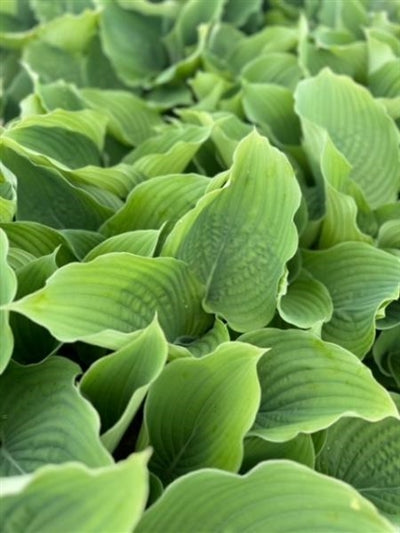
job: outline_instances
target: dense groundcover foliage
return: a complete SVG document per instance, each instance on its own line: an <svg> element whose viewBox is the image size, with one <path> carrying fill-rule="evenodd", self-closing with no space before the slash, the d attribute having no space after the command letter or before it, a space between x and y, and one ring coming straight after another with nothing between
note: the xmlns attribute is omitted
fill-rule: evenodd
<svg viewBox="0 0 400 533"><path fill-rule="evenodd" d="M394 0L5 0L0 3L0 58L2 62L0 200L0 419L1 531L12 533L143 533L394 532L400 529L400 134L400 3Z"/></svg>

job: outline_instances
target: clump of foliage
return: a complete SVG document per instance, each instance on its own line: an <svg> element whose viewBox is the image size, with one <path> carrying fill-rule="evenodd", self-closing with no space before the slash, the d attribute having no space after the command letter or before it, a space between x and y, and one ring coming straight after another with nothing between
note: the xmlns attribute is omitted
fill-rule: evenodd
<svg viewBox="0 0 400 533"><path fill-rule="evenodd" d="M396 0L3 0L0 4L0 57L2 61L0 199L0 416L1 532L121 532L154 533L311 531L352 533L395 532L400 527L400 150L400 3Z"/></svg>

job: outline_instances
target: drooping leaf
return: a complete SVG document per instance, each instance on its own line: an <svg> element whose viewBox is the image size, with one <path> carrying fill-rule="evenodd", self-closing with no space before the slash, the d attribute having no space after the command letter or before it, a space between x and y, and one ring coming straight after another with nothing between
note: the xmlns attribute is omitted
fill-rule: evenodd
<svg viewBox="0 0 400 533"><path fill-rule="evenodd" d="M2 503L2 517L5 523L19 531L51 533L55 531L97 531L104 528L123 533L129 533L135 527L144 509L148 491L148 474L146 466L149 454L147 451L140 454L134 454L126 460L100 468L90 469L81 464L75 463L40 468L34 474L2 479L0 491Z"/></svg>
<svg viewBox="0 0 400 533"><path fill-rule="evenodd" d="M334 308L331 320L323 325L322 332L322 338L328 341L337 343L361 357L365 355L371 346L375 336L374 322L382 305L387 305L390 301L398 298L400 289L400 259L365 243L357 242L346 242L322 251L304 251L303 256L304 266L314 277L325 285L330 293Z"/></svg>
<svg viewBox="0 0 400 533"><path fill-rule="evenodd" d="M253 427L250 434L276 442L283 442L293 438L300 433L312 433L327 427L343 416L354 416L375 422L389 416L398 416L396 408L387 391L375 381L370 371L351 353L336 345L324 342L312 333L296 330L264 329L242 335L239 340L272 349L260 361L258 367L259 378L262 391L261 404Z"/></svg>
<svg viewBox="0 0 400 533"><path fill-rule="evenodd" d="M113 237L111 237L102 242L95 247L84 257L84 261L90 261L101 255L118 252L125 252L142 256L152 257L154 254L160 234L160 231L156 230L137 230L135 231L122 233Z"/></svg>
<svg viewBox="0 0 400 533"><path fill-rule="evenodd" d="M52 357L37 365L23 366L12 362L0 378L1 386L1 431L2 437L0 459L0 471L2 476L13 476L32 472L41 466L79 460L92 468L111 464L111 458L102 445L99 436L99 420L97 414L87 401L82 398L73 383L75 376L81 371L77 365L61 357Z"/></svg>
<svg viewBox="0 0 400 533"><path fill-rule="evenodd" d="M350 531L357 533L395 533L395 528L377 512L376 508L351 487L339 481L319 474L304 466L293 462L276 460L260 464L245 476L240 477L233 474L210 469L194 472L171 484L157 502L145 512L137 528L137 533L153 533L158 530L168 533L199 531L216 531L224 529L237 532L250 531L257 533L268 531L295 531L299 533L308 533L313 530L346 533ZM181 512L176 512L177 506Z"/></svg>
<svg viewBox="0 0 400 533"><path fill-rule="evenodd" d="M146 229L160 229L164 223L164 229L166 233L170 231L177 220L193 207L197 201L204 193L210 180L198 174L186 173L158 177L145 181L134 188L121 209L106 221L102 228L102 232L108 235L123 233L131 230Z"/></svg>
<svg viewBox="0 0 400 533"><path fill-rule="evenodd" d="M202 310L200 304L204 289L194 278L183 262L170 258L148 258L126 253L109 253L86 263L73 263L60 268L47 282L44 288L12 304L12 310L17 311L47 328L58 339L64 342L89 339L111 348L105 340L110 329L120 336L148 326L157 310L160 323L167 338L172 341L181 335L199 335L206 329L211 320Z"/></svg>

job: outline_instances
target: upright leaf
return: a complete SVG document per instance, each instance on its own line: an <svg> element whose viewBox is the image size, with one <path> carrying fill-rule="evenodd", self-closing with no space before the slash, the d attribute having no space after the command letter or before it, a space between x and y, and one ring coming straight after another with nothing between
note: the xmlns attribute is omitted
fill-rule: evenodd
<svg viewBox="0 0 400 533"><path fill-rule="evenodd" d="M205 195L192 210L178 222L167 240L162 253L184 259L207 288L203 304L205 309L224 317L232 328L242 332L267 324L274 314L281 283L285 273L285 264L295 252L297 236L293 218L300 201L300 192L292 170L284 155L270 145L267 139L254 132L240 143L235 153L234 162L225 185Z"/></svg>
<svg viewBox="0 0 400 533"><path fill-rule="evenodd" d="M158 379L151 387L145 405L145 422L150 444L155 449L149 468L165 482L169 482L181 475L201 467L214 467L227 470L237 471L241 463L243 451L243 438L253 422L259 403L260 394L256 370L256 364L264 350L242 343L222 343L213 353L200 359L180 359L169 364Z"/></svg>
<svg viewBox="0 0 400 533"><path fill-rule="evenodd" d="M0 333L2 341L0 351L0 374L3 372L7 365L12 354L14 343L12 331L9 322L9 313L6 309L1 309L2 305L7 304L13 300L17 290L17 280L14 272L8 263L7 258L9 247L9 243L6 235L4 231L0 228L0 268L1 274L0 279Z"/></svg>

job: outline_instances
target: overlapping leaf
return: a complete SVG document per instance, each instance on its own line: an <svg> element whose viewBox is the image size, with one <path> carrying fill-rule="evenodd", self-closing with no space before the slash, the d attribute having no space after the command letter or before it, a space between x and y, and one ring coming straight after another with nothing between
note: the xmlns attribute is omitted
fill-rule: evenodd
<svg viewBox="0 0 400 533"><path fill-rule="evenodd" d="M129 333L148 325L157 310L160 323L168 339L173 340L181 335L198 335L206 330L211 318L201 310L202 287L194 278L184 263L172 258L148 258L126 253L111 253L99 257L87 263L67 265L60 269L49 279L44 288L10 305L9 308L22 314L47 328L58 339L65 342L70 342L91 337L102 345L103 332L110 330L120 334Z"/></svg>
<svg viewBox="0 0 400 533"><path fill-rule="evenodd" d="M256 533L267 531L283 531L294 530L300 533L306 533L313 529L317 531L357 532L364 533L368 531L372 533L395 532L394 527L377 513L376 508L349 486L339 481L321 475L301 465L288 461L271 461L259 465L246 476L241 477L215 470L201 470L184 477L171 485L162 496L144 515L137 528L138 533L161 531L168 533L198 531L217 531L223 528L233 531L252 531Z"/></svg>
<svg viewBox="0 0 400 533"><path fill-rule="evenodd" d="M193 210L178 222L166 242L163 254L178 257L187 262L198 277L208 287L203 306L207 311L216 313L226 318L230 326L239 331L244 331L265 325L273 316L287 260L294 254L297 238L293 217L300 200L299 189L287 160L262 137L256 131L245 138L238 146L228 178L224 186L205 195ZM279 219L275 216L279 210Z"/></svg>
<svg viewBox="0 0 400 533"><path fill-rule="evenodd" d="M354 416L373 421L380 420L388 416L398 416L396 408L387 391L375 381L370 371L352 354L337 345L323 342L313 334L297 330L278 330L273 328L247 333L239 338L243 341L272 349L259 361L258 370L262 394L260 407L251 434L276 442L286 441L301 433L311 433L329 426L343 416Z"/></svg>
<svg viewBox="0 0 400 533"><path fill-rule="evenodd" d="M183 474L202 467L214 467L234 471L238 471L242 458L244 436L252 424L259 404L260 392L256 370L256 365L264 350L242 343L223 343L212 353L200 359L184 359L175 361L168 365L157 381L151 386L145 407L145 420L149 441L155 452L150 463L150 469L158 475L163 481L168 482Z"/></svg>
<svg viewBox="0 0 400 533"><path fill-rule="evenodd" d="M1 386L1 436L0 471L2 476L13 476L31 472L47 464L54 464L72 461L79 461L91 467L105 466L111 463L111 458L102 445L99 436L99 420L96 412L79 394L73 382L80 370L78 366L65 358L53 357L37 365L23 366L12 362L0 378Z"/></svg>
<svg viewBox="0 0 400 533"><path fill-rule="evenodd" d="M148 492L148 473L146 468L149 452L143 452L118 463L100 468L90 469L81 464L71 463L65 465L41 467L34 474L2 479L0 491L3 519L7 526L30 533L40 530L44 533L64 530L73 531L96 531L101 528L128 533L135 527L145 506Z"/></svg>

